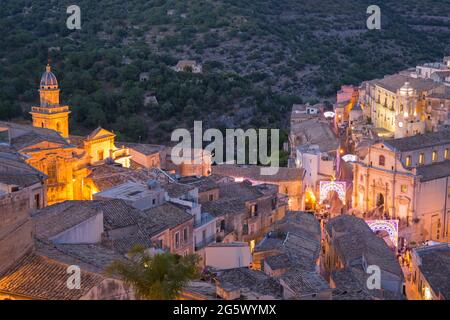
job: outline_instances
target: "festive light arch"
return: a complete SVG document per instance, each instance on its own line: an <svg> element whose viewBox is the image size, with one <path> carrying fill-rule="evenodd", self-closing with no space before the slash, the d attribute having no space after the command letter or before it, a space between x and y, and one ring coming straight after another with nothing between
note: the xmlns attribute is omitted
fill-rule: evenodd
<svg viewBox="0 0 450 320"><path fill-rule="evenodd" d="M389 237L393 244L397 247L398 243L398 220L368 220L370 221L365 221L374 232L381 231L385 231L388 233Z"/></svg>
<svg viewBox="0 0 450 320"><path fill-rule="evenodd" d="M320 202L318 203L323 203L323 202L327 197L329 193L333 191L337 192L339 199L343 202L341 203L345 204L346 186L346 182L340 181L321 181L320 184Z"/></svg>

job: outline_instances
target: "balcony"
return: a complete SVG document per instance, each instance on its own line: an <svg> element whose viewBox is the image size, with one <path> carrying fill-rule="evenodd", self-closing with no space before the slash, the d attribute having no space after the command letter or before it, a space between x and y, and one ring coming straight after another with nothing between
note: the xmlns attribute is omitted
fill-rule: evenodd
<svg viewBox="0 0 450 320"><path fill-rule="evenodd" d="M194 228L198 228L213 221L215 218L210 214L205 212L201 214L201 219L194 222Z"/></svg>
<svg viewBox="0 0 450 320"><path fill-rule="evenodd" d="M216 241L216 235L212 235L212 236L206 238L199 242L195 244L195 250L197 251L202 249L212 243L215 243Z"/></svg>
<svg viewBox="0 0 450 320"><path fill-rule="evenodd" d="M69 111L69 107L67 106L55 106L43 107L33 106L32 108L32 112L43 113L52 114L56 113L67 112Z"/></svg>

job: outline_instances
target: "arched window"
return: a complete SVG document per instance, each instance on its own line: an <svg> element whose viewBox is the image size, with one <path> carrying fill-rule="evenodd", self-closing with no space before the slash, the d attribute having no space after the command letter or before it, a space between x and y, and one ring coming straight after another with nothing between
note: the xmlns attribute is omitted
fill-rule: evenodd
<svg viewBox="0 0 450 320"><path fill-rule="evenodd" d="M385 166L385 156L381 155L379 157L379 165L381 166Z"/></svg>
<svg viewBox="0 0 450 320"><path fill-rule="evenodd" d="M44 128L45 126L44 127L44 122L41 122L41 127Z"/></svg>
<svg viewBox="0 0 450 320"><path fill-rule="evenodd" d="M56 131L59 132L61 131L60 128L61 127L59 122L57 122L56 127Z"/></svg>

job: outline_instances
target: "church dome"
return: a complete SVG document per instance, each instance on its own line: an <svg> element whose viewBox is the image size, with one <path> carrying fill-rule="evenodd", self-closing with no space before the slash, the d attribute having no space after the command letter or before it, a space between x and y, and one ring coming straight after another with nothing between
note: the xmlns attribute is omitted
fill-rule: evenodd
<svg viewBox="0 0 450 320"><path fill-rule="evenodd" d="M42 87L57 87L58 85L57 79L55 75L51 72L51 68L49 64L47 64L46 68L46 72L44 73L43 74L41 78L40 85Z"/></svg>

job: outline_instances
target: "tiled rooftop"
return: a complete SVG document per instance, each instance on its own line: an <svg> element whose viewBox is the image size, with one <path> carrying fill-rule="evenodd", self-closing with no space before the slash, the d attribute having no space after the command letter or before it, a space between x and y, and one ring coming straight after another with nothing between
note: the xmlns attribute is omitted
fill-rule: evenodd
<svg viewBox="0 0 450 320"><path fill-rule="evenodd" d="M303 169L289 168L280 167L275 175L261 175L261 166L243 166L228 164L219 164L221 165L212 166L212 173L223 176L236 177L234 178L240 177L256 181L275 182L280 181L296 181L301 179L303 175Z"/></svg>
<svg viewBox="0 0 450 320"><path fill-rule="evenodd" d="M142 222L143 231L151 236L157 234L163 230L169 228L173 228L178 225L182 224L192 219L193 221L193 217L191 214L187 213L185 209L171 203L165 203L165 204L152 208L143 211L144 220Z"/></svg>
<svg viewBox="0 0 450 320"><path fill-rule="evenodd" d="M418 78L413 78L398 74L396 74L387 76L382 79L376 81L376 84L385 89L392 92L396 92L406 83L404 82L409 82L411 87L419 92L426 91L433 89L440 86L440 85L431 80Z"/></svg>
<svg viewBox="0 0 450 320"><path fill-rule="evenodd" d="M420 270L436 294L441 294L446 299L450 299L450 244L445 244L429 247L417 248L415 251L421 260Z"/></svg>
<svg viewBox="0 0 450 320"><path fill-rule="evenodd" d="M104 278L96 274L81 270L81 283L82 285L80 290L70 290L67 286L67 278L68 280L67 269L68 265L52 260L46 257L35 254L29 254L18 261L16 265L5 273L0 278L0 291L29 298L51 300L72 300L79 299L93 287L101 282Z"/></svg>
<svg viewBox="0 0 450 320"><path fill-rule="evenodd" d="M117 145L124 146L128 148L136 150L136 151L145 155L151 155L159 153L165 149L165 146L161 145L147 144L135 143L121 142L117 142Z"/></svg>
<svg viewBox="0 0 450 320"><path fill-rule="evenodd" d="M289 287L295 293L298 298L305 295L310 295L319 293L325 290L331 290L328 284L322 276L315 272L306 271L298 268L294 268L284 274L281 278L283 283Z"/></svg>
<svg viewBox="0 0 450 320"><path fill-rule="evenodd" d="M281 286L276 280L268 276L263 272L246 268L238 268L234 269L231 269L221 272L217 279L221 287L226 288L241 289L241 295L251 295L253 296L252 292L264 296L271 296L277 298L281 298Z"/></svg>
<svg viewBox="0 0 450 320"><path fill-rule="evenodd" d="M450 144L450 130L445 130L429 133L421 134L413 136L402 138L389 140L385 140L383 143L395 150L402 152L418 150L435 146L447 144Z"/></svg>
<svg viewBox="0 0 450 320"><path fill-rule="evenodd" d="M49 239L79 224L96 215L101 213L101 210L92 205L91 201L65 201L42 209L33 214L32 218L35 224L36 236L43 239Z"/></svg>
<svg viewBox="0 0 450 320"><path fill-rule="evenodd" d="M378 237L362 219L346 214L330 219L327 223L326 230L332 239L338 254L343 261L348 265L358 262L361 263L363 257L369 265L371 264L378 265L381 269L403 278L403 273L393 251L387 245L384 240Z"/></svg>

